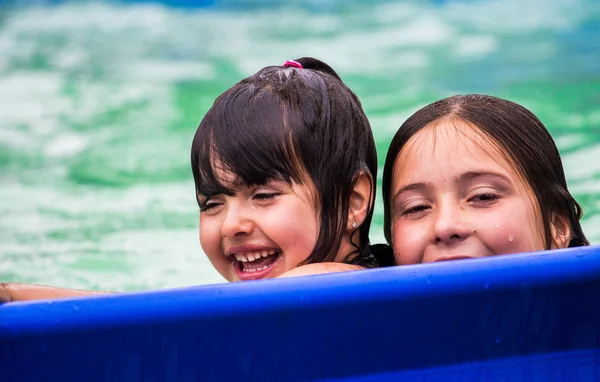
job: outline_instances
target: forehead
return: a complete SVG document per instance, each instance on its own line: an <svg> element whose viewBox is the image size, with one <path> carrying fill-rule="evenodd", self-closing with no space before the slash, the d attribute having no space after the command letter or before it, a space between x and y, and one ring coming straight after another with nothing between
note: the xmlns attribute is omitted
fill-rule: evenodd
<svg viewBox="0 0 600 382"><path fill-rule="evenodd" d="M520 178L520 172L514 164L507 153L502 150L499 144L476 127L460 119L445 119L433 123L422 129L409 139L402 149L396 160L393 175L395 181L402 180L409 182L413 177L439 179L443 179L453 173L471 171L493 171Z"/></svg>

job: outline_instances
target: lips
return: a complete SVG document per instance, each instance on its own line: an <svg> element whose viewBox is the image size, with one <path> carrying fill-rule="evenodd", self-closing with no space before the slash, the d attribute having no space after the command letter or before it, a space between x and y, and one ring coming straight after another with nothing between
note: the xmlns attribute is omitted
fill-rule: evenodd
<svg viewBox="0 0 600 382"><path fill-rule="evenodd" d="M474 259L476 257L470 256L458 255L454 255L452 256L443 256L436 258L433 262L451 261L456 260L470 259Z"/></svg>
<svg viewBox="0 0 600 382"><path fill-rule="evenodd" d="M239 248L233 248L228 251L230 253L229 257L240 280L254 280L266 277L274 269L275 265L282 256L282 252L280 250L272 248L266 249L261 248L257 249Z"/></svg>

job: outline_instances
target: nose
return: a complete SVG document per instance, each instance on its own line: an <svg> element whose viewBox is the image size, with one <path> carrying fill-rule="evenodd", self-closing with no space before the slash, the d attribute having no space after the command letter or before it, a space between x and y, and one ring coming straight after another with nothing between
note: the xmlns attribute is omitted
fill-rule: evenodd
<svg viewBox="0 0 600 382"><path fill-rule="evenodd" d="M226 215L221 227L221 232L222 236L231 239L250 234L254 228L254 224L253 220L243 206L239 205L231 204L226 211Z"/></svg>
<svg viewBox="0 0 600 382"><path fill-rule="evenodd" d="M466 212L455 203L446 203L439 204L435 216L435 221L433 226L434 240L435 243L445 243L449 244L454 242L458 242L464 240L474 232L472 227L468 222L466 216Z"/></svg>

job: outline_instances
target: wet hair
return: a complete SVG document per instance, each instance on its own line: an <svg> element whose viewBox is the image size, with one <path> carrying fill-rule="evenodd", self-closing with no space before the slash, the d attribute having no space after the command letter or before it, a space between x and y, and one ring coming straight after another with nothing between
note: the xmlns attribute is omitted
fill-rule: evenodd
<svg viewBox="0 0 600 382"><path fill-rule="evenodd" d="M197 195L209 196L222 193L230 195L234 192L218 178L218 171L224 170L235 175L237 184L260 185L274 179L303 184L310 182L314 186L316 207L320 214L320 228L315 248L303 264L334 261L347 225L350 196L361 172L368 173L375 179L377 175L377 153L371 127L358 98L342 81L336 72L327 64L314 58L302 58L295 60L304 68L275 66L268 66L236 84L218 97L201 122L194 137L191 153L191 164ZM375 261L369 250L369 233L375 195L375 183L372 179L368 214L358 229L351 233L351 241L356 250L346 256L345 262L367 266L376 266ZM353 240L357 231L361 242L357 245Z"/></svg>
<svg viewBox="0 0 600 382"><path fill-rule="evenodd" d="M397 157L404 146L416 133L437 121L443 119L458 119L469 123L495 142L522 175L534 193L544 226L544 237L546 249L551 249L552 239L551 223L556 216L567 220L571 229L570 247L589 245L579 222L582 215L582 209L569 192L559 152L550 134L543 124L531 111L520 105L510 101L490 96L472 94L470 95L458 95L443 99L428 105L419 110L404 122L394 137L387 154L384 169L382 187L384 206L384 233L387 241L391 244L391 208L392 204L391 185L394 167Z"/></svg>

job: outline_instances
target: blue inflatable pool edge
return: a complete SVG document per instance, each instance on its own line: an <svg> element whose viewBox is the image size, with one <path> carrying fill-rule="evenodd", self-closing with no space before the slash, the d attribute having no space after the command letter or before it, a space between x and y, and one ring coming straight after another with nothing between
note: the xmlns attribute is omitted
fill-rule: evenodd
<svg viewBox="0 0 600 382"><path fill-rule="evenodd" d="M0 305L0 381L206 381L423 380L456 381L475 380L506 381L600 380L600 247L586 247L509 256L274 280L205 286L84 298L15 303Z"/></svg>

